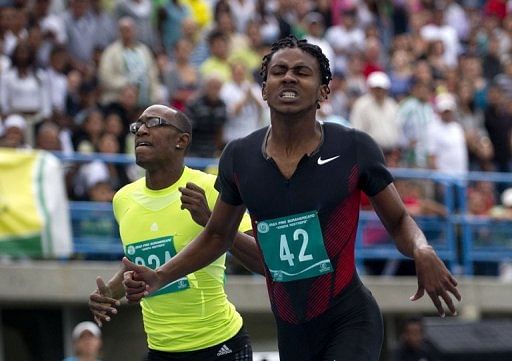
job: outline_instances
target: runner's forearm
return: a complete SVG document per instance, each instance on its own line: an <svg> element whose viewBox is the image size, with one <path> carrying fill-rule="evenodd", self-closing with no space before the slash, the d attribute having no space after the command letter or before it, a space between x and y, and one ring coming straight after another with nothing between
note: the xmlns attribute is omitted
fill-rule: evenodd
<svg viewBox="0 0 512 361"><path fill-rule="evenodd" d="M262 260L260 252L255 240L252 236L242 233L237 233L234 241L230 249L230 251L243 265L245 267L252 272L260 274L264 274L264 269Z"/></svg>
<svg viewBox="0 0 512 361"><path fill-rule="evenodd" d="M224 237L214 234L212 235L203 230L194 241L193 241L168 262L156 269L157 274L162 284L165 284L174 281L208 265L225 253L230 246L230 242L227 242Z"/></svg>

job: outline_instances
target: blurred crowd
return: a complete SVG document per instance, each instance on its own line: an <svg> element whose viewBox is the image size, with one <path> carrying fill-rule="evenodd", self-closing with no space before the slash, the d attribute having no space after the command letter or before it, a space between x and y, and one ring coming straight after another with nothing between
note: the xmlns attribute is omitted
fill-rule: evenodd
<svg viewBox="0 0 512 361"><path fill-rule="evenodd" d="M128 127L149 104L167 104L184 111L193 121L193 140L188 156L216 159L227 142L268 124L270 112L261 97L260 62L275 40L291 34L320 46L330 62L333 75L328 98L318 111L318 120L338 123L363 130L371 135L382 148L389 166L433 169L454 175L462 175L469 171L509 172L511 168L512 92L512 1L501 0L113 0L0 0L0 146L44 149L49 151L111 154L133 152L133 138ZM136 168L97 160L91 163L67 165L67 186L70 199L109 201L118 188L140 176ZM512 197L505 195L508 186L479 181L469 187L468 205L472 213L508 217L512 212ZM441 200L413 183L398 185L411 211L443 215L447 211L424 198Z"/></svg>

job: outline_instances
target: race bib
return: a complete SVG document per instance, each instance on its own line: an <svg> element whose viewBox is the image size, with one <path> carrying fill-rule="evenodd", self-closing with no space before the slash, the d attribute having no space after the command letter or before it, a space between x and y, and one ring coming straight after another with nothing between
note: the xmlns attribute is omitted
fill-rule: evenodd
<svg viewBox="0 0 512 361"><path fill-rule="evenodd" d="M139 265L142 265L150 268L154 270L162 265L176 255L176 252L173 240L173 236L169 236L150 240L142 241L125 246L125 254L129 260ZM190 287L187 277L183 277L172 282L164 286L157 291L150 294L150 296L154 296L181 291Z"/></svg>
<svg viewBox="0 0 512 361"><path fill-rule="evenodd" d="M257 227L258 238L264 257L265 262L271 274L273 280L277 282L285 282L315 277L334 271L326 251L317 212L312 211L304 213L258 222Z"/></svg>

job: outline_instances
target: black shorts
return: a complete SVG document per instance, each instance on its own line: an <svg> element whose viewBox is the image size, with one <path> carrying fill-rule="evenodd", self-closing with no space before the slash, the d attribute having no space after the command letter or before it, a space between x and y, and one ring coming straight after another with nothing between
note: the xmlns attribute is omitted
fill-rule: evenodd
<svg viewBox="0 0 512 361"><path fill-rule="evenodd" d="M383 341L383 325L382 316L375 300L371 293L361 282L356 274L354 279L336 302L337 303L321 316L302 324L291 324L276 319L280 361L378 361Z"/></svg>
<svg viewBox="0 0 512 361"><path fill-rule="evenodd" d="M230 339L217 345L200 350L187 352L166 352L149 349L147 356L146 361L253 361L253 355L251 343L247 332L243 326L238 333Z"/></svg>

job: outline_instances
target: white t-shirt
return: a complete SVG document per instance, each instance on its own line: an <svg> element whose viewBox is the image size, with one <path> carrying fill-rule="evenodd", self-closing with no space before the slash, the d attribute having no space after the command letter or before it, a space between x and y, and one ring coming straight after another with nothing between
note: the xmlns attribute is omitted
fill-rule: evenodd
<svg viewBox="0 0 512 361"><path fill-rule="evenodd" d="M428 129L428 154L436 157L436 169L446 173L460 175L468 172L468 164L467 147L462 126L457 121L445 122L438 118L429 124Z"/></svg>

